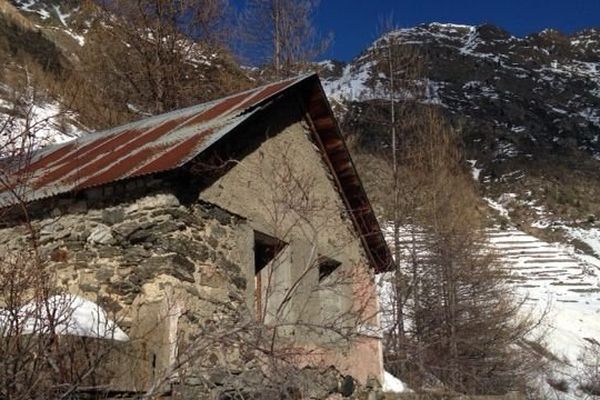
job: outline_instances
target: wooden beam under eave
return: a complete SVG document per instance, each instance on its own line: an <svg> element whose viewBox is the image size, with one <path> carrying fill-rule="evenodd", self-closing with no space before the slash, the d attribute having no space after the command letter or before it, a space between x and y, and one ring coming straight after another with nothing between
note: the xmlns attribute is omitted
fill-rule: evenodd
<svg viewBox="0 0 600 400"><path fill-rule="evenodd" d="M343 141L337 138L329 140L325 143L324 144L326 149L329 153L334 152L344 152L344 146Z"/></svg>
<svg viewBox="0 0 600 400"><path fill-rule="evenodd" d="M335 122L333 118L327 117L323 117L312 121L314 121L315 128L321 133L321 131L331 131L335 130L336 126Z"/></svg>

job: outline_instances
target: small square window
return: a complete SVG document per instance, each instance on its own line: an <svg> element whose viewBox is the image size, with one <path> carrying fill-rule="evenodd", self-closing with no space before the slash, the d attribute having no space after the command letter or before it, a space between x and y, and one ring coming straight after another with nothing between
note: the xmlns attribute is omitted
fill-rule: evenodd
<svg viewBox="0 0 600 400"><path fill-rule="evenodd" d="M341 264L341 262L330 258L324 257L320 257L318 262L319 272L319 282L321 282L333 273Z"/></svg>

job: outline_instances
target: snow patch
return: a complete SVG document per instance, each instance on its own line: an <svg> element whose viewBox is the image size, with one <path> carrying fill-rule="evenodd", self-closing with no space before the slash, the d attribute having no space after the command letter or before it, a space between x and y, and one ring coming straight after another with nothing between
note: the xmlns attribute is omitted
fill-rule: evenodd
<svg viewBox="0 0 600 400"><path fill-rule="evenodd" d="M355 101L364 100L368 94L369 95L372 90L365 84L371 75L370 71L374 68L374 62L365 62L357 68L351 65L348 65L344 67L342 76L338 79L331 81L322 82L325 92L329 98L338 102L349 101Z"/></svg>
<svg viewBox="0 0 600 400"><path fill-rule="evenodd" d="M496 210L502 217L508 217L509 213L509 211L501 204L489 198L484 198L484 199L492 209Z"/></svg>
<svg viewBox="0 0 600 400"><path fill-rule="evenodd" d="M583 228L564 227L564 229L571 238L580 240L589 246L594 252L597 257L600 257L600 228L591 228L587 229Z"/></svg>
<svg viewBox="0 0 600 400"><path fill-rule="evenodd" d="M394 376L390 373L384 370L384 376L383 380L382 389L384 392L399 393L411 392L412 390L409 389L404 382Z"/></svg>
<svg viewBox="0 0 600 400"><path fill-rule="evenodd" d="M467 160L467 161L471 166L471 172L474 180L478 182L479 180L480 174L482 170L481 168L476 168L477 160Z"/></svg>
<svg viewBox="0 0 600 400"><path fill-rule="evenodd" d="M40 103L30 104L26 110L21 110L20 116L14 117L8 114L3 114L1 108L6 108L14 115L13 104L6 101L0 102L0 126L2 130L0 133L0 158L6 156L13 154L23 146L23 142L14 140L17 133L37 148L43 147L52 144L62 143L72 139L82 134L79 130L65 121L63 117L69 118L73 116L63 112L58 102Z"/></svg>
<svg viewBox="0 0 600 400"><path fill-rule="evenodd" d="M128 341L129 339L125 332L119 328L115 322L109 319L106 312L98 305L90 301L74 295L66 294L52 296L45 302L29 302L17 310L12 312L0 309L0 332L2 336L11 334L11 328L16 323L21 327L20 332L24 334L32 334L49 333L53 326L53 333L59 335L68 335L117 340L118 341Z"/></svg>
<svg viewBox="0 0 600 400"><path fill-rule="evenodd" d="M79 45L79 46L83 47L85 44L85 38L83 35L77 34L70 30L66 29L64 32L74 39Z"/></svg>
<svg viewBox="0 0 600 400"><path fill-rule="evenodd" d="M580 116L591 123L597 127L600 127L600 114L599 114L597 109L593 109L590 107L587 108L579 112L578 115Z"/></svg>
<svg viewBox="0 0 600 400"><path fill-rule="evenodd" d="M60 7L56 5L54 6L53 7L55 12L59 20L63 26L68 27L67 22L67 20L70 16L70 14L65 14L60 11Z"/></svg>

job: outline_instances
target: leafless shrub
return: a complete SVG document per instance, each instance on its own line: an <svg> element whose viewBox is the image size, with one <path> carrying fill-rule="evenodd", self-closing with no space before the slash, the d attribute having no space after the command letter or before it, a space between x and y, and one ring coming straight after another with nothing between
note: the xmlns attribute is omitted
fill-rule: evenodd
<svg viewBox="0 0 600 400"><path fill-rule="evenodd" d="M38 230L29 218L27 200L29 182L31 177L28 168L39 146L47 141L52 130L50 123L57 115L36 115L36 100L31 83L27 82L27 91L14 99L12 107L0 115L0 193L14 205L0 210L0 216L9 216L23 223L17 232L21 235L14 241L0 243L0 359L0 399L38 399L67 397L82 385L94 385L98 374L98 367L111 351L111 343L116 325L95 327L104 331L100 341L89 337L92 331L80 337L76 313L81 305L79 299L64 295L56 283L56 279L39 252Z"/></svg>
<svg viewBox="0 0 600 400"><path fill-rule="evenodd" d="M100 87L92 82L87 83L105 93L105 98L110 99L125 110L138 115L156 114L213 99L245 86L247 82L235 64L225 44L225 37L230 31L228 17L229 6L227 0L201 0L173 1L157 0L131 1L120 0L103 3L101 9L93 13L93 30L99 39L85 48L83 56L84 74L93 74L95 79L101 77L105 84Z"/></svg>
<svg viewBox="0 0 600 400"><path fill-rule="evenodd" d="M596 396L600 396L600 344L594 340L588 340L588 341L579 359L580 363L580 369L578 373L577 380L579 384L579 388L587 395L593 398Z"/></svg>

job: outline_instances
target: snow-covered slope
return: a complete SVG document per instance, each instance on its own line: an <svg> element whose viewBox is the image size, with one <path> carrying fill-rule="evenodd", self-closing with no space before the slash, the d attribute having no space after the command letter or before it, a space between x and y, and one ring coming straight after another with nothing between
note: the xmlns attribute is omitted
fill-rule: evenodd
<svg viewBox="0 0 600 400"><path fill-rule="evenodd" d="M488 232L492 245L511 272L511 281L519 292L528 299L528 303L534 305L541 312L547 310L547 345L556 356L574 365L588 339L600 340L600 260L577 252L571 247L556 243L547 243L514 228L505 230L493 229Z"/></svg>
<svg viewBox="0 0 600 400"><path fill-rule="evenodd" d="M0 158L13 155L20 156L24 152L28 152L47 145L66 141L81 135L81 131L74 126L75 115L64 108L55 100L36 98L26 94L16 99L8 86L0 84Z"/></svg>
<svg viewBox="0 0 600 400"><path fill-rule="evenodd" d="M559 399L581 399L586 397L580 388L581 359L587 344L600 341L600 259L583 253L570 246L560 243L548 243L515 228L502 229L498 227L486 231L489 241L489 248L498 255L503 268L506 268L510 276L509 282L514 289L516 299L525 300L523 313L542 322L531 335L532 340L542 339L541 348L547 349L552 356L544 355L549 365L548 370L540 373L538 387L547 395ZM383 323L389 326L391 317L385 313L385 307L389 302L390 290L384 277L380 282L380 292L381 302L384 310ZM400 243L402 249L413 248L413 238L408 230L403 233ZM567 393L557 391L548 384L548 380L564 380L567 386ZM580 228L576 233L593 244L595 230L590 234ZM425 255L420 247L421 238L417 232L416 243L419 255ZM392 230L388 227L384 232L392 246Z"/></svg>

